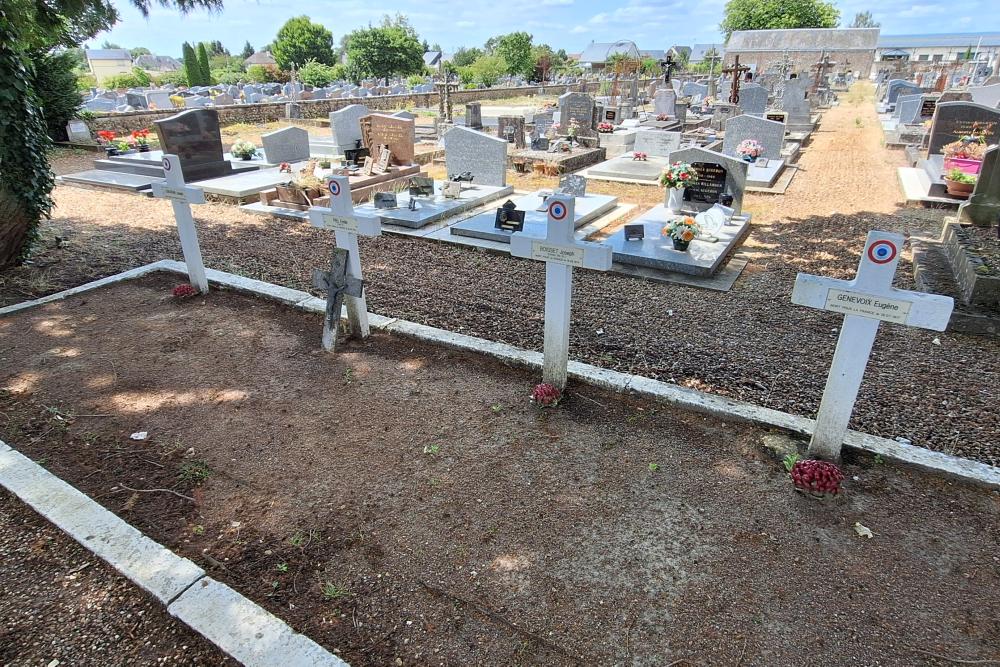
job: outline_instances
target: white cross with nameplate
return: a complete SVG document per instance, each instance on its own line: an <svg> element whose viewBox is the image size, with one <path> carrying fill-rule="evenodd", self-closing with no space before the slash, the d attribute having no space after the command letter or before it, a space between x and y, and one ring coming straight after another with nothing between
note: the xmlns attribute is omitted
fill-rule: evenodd
<svg viewBox="0 0 1000 667"><path fill-rule="evenodd" d="M792 295L792 303L845 314L809 448L809 456L839 461L841 448L879 325L883 321L940 331L945 330L954 305L952 297L895 289L891 285L904 243L904 236L880 231L870 231L854 280L841 280L798 273Z"/></svg>
<svg viewBox="0 0 1000 667"><path fill-rule="evenodd" d="M549 197L547 203L547 227L544 239L517 232L510 237L511 256L546 261L546 277L543 380L561 390L566 386L567 373L573 266L602 271L610 270L612 263L612 249L605 245L578 241L574 238L575 198L564 194L556 194Z"/></svg>
<svg viewBox="0 0 1000 667"><path fill-rule="evenodd" d="M327 183L330 193L330 207L309 207L309 221L315 227L334 230L336 246L349 252L347 270L348 276L361 281L363 277L358 242L358 235L373 237L381 235L381 226L379 218L355 217L351 196L349 178L345 176L329 176ZM359 296L345 296L349 325L353 336L363 339L370 335L366 299L364 293ZM324 330L324 348L329 350L333 347L329 337L331 333Z"/></svg>
<svg viewBox="0 0 1000 667"><path fill-rule="evenodd" d="M151 183L153 196L171 200L190 283L202 294L207 294L209 287L190 204L205 204L204 191L200 188L187 185L184 181L179 158L171 153L163 156L162 165L166 181Z"/></svg>

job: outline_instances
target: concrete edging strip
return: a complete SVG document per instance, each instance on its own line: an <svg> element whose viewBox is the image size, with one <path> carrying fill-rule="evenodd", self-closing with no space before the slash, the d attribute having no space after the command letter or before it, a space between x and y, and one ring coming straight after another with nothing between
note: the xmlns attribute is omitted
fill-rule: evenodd
<svg viewBox="0 0 1000 667"><path fill-rule="evenodd" d="M805 435L811 435L815 423L812 419L714 395L644 377L601 368L570 360L567 372L571 378L621 393L631 393L711 415L756 423ZM856 431L849 431L845 440L846 446L979 484L1000 488L1000 468L974 461ZM370 324L374 328L453 348L485 354L512 365L541 369L543 357L542 353L403 320L369 313ZM207 275L210 282L239 291L267 297L309 312L324 312L325 301L304 292L208 268ZM173 260L163 260L40 299L0 309L0 316L66 297L84 291L160 270L186 275L186 264Z"/></svg>

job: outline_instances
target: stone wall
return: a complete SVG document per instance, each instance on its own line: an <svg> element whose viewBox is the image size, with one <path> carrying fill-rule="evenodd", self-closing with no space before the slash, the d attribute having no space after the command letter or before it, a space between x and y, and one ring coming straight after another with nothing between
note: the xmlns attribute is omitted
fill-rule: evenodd
<svg viewBox="0 0 1000 667"><path fill-rule="evenodd" d="M303 118L327 118L330 113L351 104L365 104L369 109L388 111L413 107L437 110L439 101L437 92L431 93L380 96L376 97L309 100L299 102ZM487 101L539 95L560 95L570 90L596 93L601 82L584 82L579 84L460 90L452 94L453 103L458 105L473 101ZM95 114L93 118L87 121L92 133L102 130L110 130L120 134L126 134L138 129L151 128L153 122L176 114L178 109L164 109L117 113ZM285 102L213 107L218 111L220 124L224 126L239 123L258 124L285 119Z"/></svg>
<svg viewBox="0 0 1000 667"><path fill-rule="evenodd" d="M867 78L871 72L874 60L874 51L795 51L789 50L788 55L792 63L793 70L799 72L799 76L812 81L816 71L814 66L820 59L821 53L825 53L836 66L825 71L830 74L848 70L860 73L862 79ZM770 67L780 65L783 58L783 52L735 52L727 49L724 58L724 66L729 68L733 64L735 55L740 55L740 65L756 65L757 72L764 73Z"/></svg>

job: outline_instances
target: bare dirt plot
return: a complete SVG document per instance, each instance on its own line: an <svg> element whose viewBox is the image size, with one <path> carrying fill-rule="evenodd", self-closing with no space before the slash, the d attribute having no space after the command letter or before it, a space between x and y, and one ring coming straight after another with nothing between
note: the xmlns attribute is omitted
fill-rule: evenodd
<svg viewBox="0 0 1000 667"><path fill-rule="evenodd" d="M848 495L825 505L794 494L779 466L758 452L760 430L573 385L567 403L556 411L540 411L525 404L534 376L484 359L384 335L349 345L334 359L318 350L320 318L223 291L180 303L168 296L174 278L154 276L0 319L0 434L161 542L198 562L355 665L415 664L667 664L934 664L928 652L966 659L1000 659L999 495L869 461L848 463ZM132 494L119 486L175 488L196 499L194 504L167 493ZM858 521L876 535L865 541L851 528ZM127 439L138 429L152 434L144 443Z"/></svg>

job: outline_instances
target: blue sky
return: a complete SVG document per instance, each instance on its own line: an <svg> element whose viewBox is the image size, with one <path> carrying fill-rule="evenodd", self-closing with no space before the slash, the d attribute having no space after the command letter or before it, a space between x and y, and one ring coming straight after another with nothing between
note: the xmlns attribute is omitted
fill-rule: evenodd
<svg viewBox="0 0 1000 667"><path fill-rule="evenodd" d="M461 46L480 46L491 36L520 29L532 33L536 41L579 53L592 41L609 42L631 38L641 49L664 49L674 44L688 45L722 40L718 27L726 0L502 0L396 0L385 4L362 0L294 4L284 0L225 0L225 10L217 15L198 11L182 18L173 10L154 6L147 21L124 0L114 0L123 20L111 30L90 41L93 48L107 39L128 48L144 45L156 54L179 56L182 42L221 40L233 53L241 50L246 39L256 48L271 41L284 20L305 13L331 30L336 40L353 29L377 22L386 11L406 14L423 39L451 51ZM871 10L885 34L895 34L990 31L1000 32L1000 12L996 11L996 0L879 0L838 0L842 24L848 24L857 11Z"/></svg>

